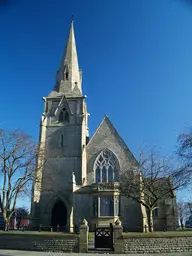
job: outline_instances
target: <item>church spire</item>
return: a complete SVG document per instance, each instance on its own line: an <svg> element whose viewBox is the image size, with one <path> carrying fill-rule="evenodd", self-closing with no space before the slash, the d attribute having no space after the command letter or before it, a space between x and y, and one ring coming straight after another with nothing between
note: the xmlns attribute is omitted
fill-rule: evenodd
<svg viewBox="0 0 192 256"><path fill-rule="evenodd" d="M64 93L67 96L71 97L80 96L82 95L81 80L81 71L79 70L78 59L77 55L75 39L74 30L73 20L72 20L69 34L65 50L63 57L61 61L60 67L57 73L56 83L56 87L55 90L60 93Z"/></svg>

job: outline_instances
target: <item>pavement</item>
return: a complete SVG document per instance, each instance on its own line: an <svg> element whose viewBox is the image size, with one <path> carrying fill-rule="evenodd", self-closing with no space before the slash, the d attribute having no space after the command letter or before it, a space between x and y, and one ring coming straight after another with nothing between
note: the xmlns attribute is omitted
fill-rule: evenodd
<svg viewBox="0 0 192 256"><path fill-rule="evenodd" d="M93 256L93 253L61 253L45 252L24 251L12 250L0 250L0 256L23 256L27 255L28 256L70 256ZM143 255L154 256L192 256L192 252L185 252L187 253L181 252L183 253L167 253L149 254L114 254L112 255L121 256L139 256ZM98 253L94 253L96 255L101 255ZM110 253L106 253L104 254L108 254Z"/></svg>

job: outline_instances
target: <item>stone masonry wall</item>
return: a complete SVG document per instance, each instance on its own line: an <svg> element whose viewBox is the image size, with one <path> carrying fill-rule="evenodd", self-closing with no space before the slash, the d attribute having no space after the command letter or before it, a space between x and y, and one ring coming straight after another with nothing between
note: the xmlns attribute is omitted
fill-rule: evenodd
<svg viewBox="0 0 192 256"><path fill-rule="evenodd" d="M35 235L25 234L16 234L2 233L4 234L0 234L0 249L4 249L25 250L39 251L56 252L78 252L79 250L79 239L78 235L67 235L69 236L61 235L57 235L51 234L47 235L39 234Z"/></svg>
<svg viewBox="0 0 192 256"><path fill-rule="evenodd" d="M127 236L123 237L123 253L129 254L144 253L146 254L151 253L159 253L180 252L192 252L192 237L162 237L164 238L156 237L151 238L147 237L131 238L127 238L125 237Z"/></svg>

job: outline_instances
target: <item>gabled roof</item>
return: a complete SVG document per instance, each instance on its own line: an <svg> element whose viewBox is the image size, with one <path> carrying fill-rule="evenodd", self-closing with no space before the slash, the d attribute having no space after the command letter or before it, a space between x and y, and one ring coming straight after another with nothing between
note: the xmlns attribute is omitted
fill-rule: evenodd
<svg viewBox="0 0 192 256"><path fill-rule="evenodd" d="M68 102L67 97L66 99L65 95L63 95L59 104L55 111L55 114L56 116L61 109L62 108L65 106L67 109L70 115L73 115L73 113Z"/></svg>
<svg viewBox="0 0 192 256"><path fill-rule="evenodd" d="M116 139L117 139L119 143L126 153L130 158L131 159L136 162L137 165L138 162L126 144L117 131L110 120L109 119L107 115L105 115L104 118L96 130L94 134L87 145L88 148L91 142L99 132L100 131L104 130L106 125L108 126L110 130L114 135Z"/></svg>

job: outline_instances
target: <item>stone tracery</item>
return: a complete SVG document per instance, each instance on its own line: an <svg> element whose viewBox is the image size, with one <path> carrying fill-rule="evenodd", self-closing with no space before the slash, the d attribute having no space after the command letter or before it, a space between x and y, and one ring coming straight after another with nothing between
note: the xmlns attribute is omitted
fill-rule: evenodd
<svg viewBox="0 0 192 256"><path fill-rule="evenodd" d="M95 177L95 181L98 182L118 182L119 180L119 172L118 161L116 157L110 150L106 149L102 151L97 158L94 165Z"/></svg>

